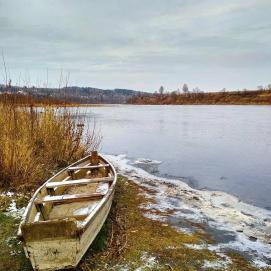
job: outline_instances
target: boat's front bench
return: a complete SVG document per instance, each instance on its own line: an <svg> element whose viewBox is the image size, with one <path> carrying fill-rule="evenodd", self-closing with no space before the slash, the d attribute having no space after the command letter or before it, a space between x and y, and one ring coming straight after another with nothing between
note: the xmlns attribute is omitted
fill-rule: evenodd
<svg viewBox="0 0 271 271"><path fill-rule="evenodd" d="M84 179L72 180L68 181L54 182L50 182L46 184L46 188L49 189L53 189L59 187L71 186L76 185L84 185L94 183L105 182L109 182L113 181L114 178L112 177L104 177L100 178Z"/></svg>
<svg viewBox="0 0 271 271"><path fill-rule="evenodd" d="M68 195L70 194L64 195L48 196L44 196L46 197L40 199L36 199L35 202L36 205L40 205L44 203L68 203L73 202L84 201L94 199L99 199L103 197L105 195L102 193L93 193L89 194L82 194Z"/></svg>
<svg viewBox="0 0 271 271"><path fill-rule="evenodd" d="M83 170L85 169L86 170L96 169L101 168L108 167L111 165L107 164L98 164L100 165L95 165L79 166L70 167L69 166L68 171Z"/></svg>

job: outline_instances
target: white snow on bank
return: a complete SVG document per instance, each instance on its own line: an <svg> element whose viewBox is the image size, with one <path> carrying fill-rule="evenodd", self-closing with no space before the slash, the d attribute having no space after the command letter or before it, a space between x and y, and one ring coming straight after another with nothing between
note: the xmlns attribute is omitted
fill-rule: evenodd
<svg viewBox="0 0 271 271"><path fill-rule="evenodd" d="M17 208L16 205L16 201L14 200L13 199L10 205L7 209L8 214L14 217L18 218L22 217L23 214L25 210L24 206L23 208Z"/></svg>
<svg viewBox="0 0 271 271"><path fill-rule="evenodd" d="M7 208L5 212L8 215L12 216L16 218L21 218L23 216L25 209L25 207L21 208L17 208L16 204L16 200L13 199L13 198L15 194L12 192L6 192L1 194L0 195L0 196L5 197L7 197L11 199L11 203L10 204Z"/></svg>
<svg viewBox="0 0 271 271"><path fill-rule="evenodd" d="M147 269L152 270L152 268L154 268L157 264L157 262L156 257L152 256L145 252L141 257L141 260L144 264L145 265L134 270L137 271L143 271Z"/></svg>
<svg viewBox="0 0 271 271"><path fill-rule="evenodd" d="M208 246L208 248L224 255L223 251L230 249L238 250L249 256L254 264L259 267L264 267L271 266L271 211L256 207L243 202L236 197L227 193L218 191L204 191L193 189L180 180L168 179L155 176L149 173L142 168L136 167L137 163L128 159L125 155L105 155L117 167L118 173L129 178L138 184L154 191L150 195L156 198L156 202L150 206L145 206L146 210L154 209L164 212L171 211L169 216L194 222L207 224L210 228L227 232L231 235L233 240L225 241L213 246ZM159 219L159 215L148 214L148 218ZM151 160L147 160L147 164L151 164ZM145 159L140 159L141 165Z"/></svg>
<svg viewBox="0 0 271 271"><path fill-rule="evenodd" d="M211 261L205 260L203 265L202 268L203 270L207 269L208 271L211 267L211 269L217 269L221 270L222 268L222 270L226 268L228 268L229 264L231 264L232 263L230 259L231 258L226 258L224 259L215 261Z"/></svg>

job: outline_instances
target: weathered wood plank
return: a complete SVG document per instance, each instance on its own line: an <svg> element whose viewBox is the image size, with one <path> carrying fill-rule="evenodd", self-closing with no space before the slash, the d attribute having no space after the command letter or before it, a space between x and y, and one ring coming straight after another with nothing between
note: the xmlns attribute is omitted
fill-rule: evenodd
<svg viewBox="0 0 271 271"><path fill-rule="evenodd" d="M41 212L37 212L34 219L34 222L37 222L41 220Z"/></svg>
<svg viewBox="0 0 271 271"><path fill-rule="evenodd" d="M82 166L81 167L79 166L69 167L68 169L69 171L82 170L96 169L105 167L109 167L111 165L107 164L98 164L100 165L96 165Z"/></svg>
<svg viewBox="0 0 271 271"><path fill-rule="evenodd" d="M42 221L37 223L28 223L22 224L21 228L23 236L25 241L29 241L33 240L38 241L43 241L43 239L48 238L54 239L54 237L60 237L73 238L77 236L77 228L76 219L72 219L66 220Z"/></svg>
<svg viewBox="0 0 271 271"><path fill-rule="evenodd" d="M92 193L90 194L85 194L65 195L47 196L43 197L45 198L39 198L35 200L35 204L38 205L45 203L59 203L66 202L64 203L75 202L84 201L94 199L99 199L103 197L105 195L101 193Z"/></svg>
<svg viewBox="0 0 271 271"><path fill-rule="evenodd" d="M77 220L83 220L89 215L87 215L83 214L85 215L80 215L66 216L62 218L69 218L67 219L73 218Z"/></svg>
<svg viewBox="0 0 271 271"><path fill-rule="evenodd" d="M58 187L72 186L75 185L82 185L94 183L107 182L113 181L114 179L114 177L103 177L101 178L83 179L74 180L62 182L51 182L46 184L46 188L51 189Z"/></svg>

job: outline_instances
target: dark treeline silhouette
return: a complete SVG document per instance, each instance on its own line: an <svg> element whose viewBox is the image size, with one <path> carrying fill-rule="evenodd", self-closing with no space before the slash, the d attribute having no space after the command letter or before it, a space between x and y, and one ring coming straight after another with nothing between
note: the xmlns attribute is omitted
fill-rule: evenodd
<svg viewBox="0 0 271 271"><path fill-rule="evenodd" d="M84 104L122 104L127 102L131 98L145 93L133 90L125 89L101 89L89 87L78 87L74 86L58 88L50 88L24 87L12 86L9 84L7 85L0 85L0 94L19 94L21 100L29 99L32 97L34 101L36 100L40 101L47 102L55 101L57 104L65 102L67 103ZM27 98L23 98L24 95Z"/></svg>
<svg viewBox="0 0 271 271"><path fill-rule="evenodd" d="M55 99L53 98L33 96L28 94L12 93L2 93L4 94L0 94L0 103L4 104L31 105L36 105L34 106L41 105L67 105L70 103L68 103L63 100Z"/></svg>
<svg viewBox="0 0 271 271"><path fill-rule="evenodd" d="M266 90L251 90L235 91L227 92L224 90L220 92L210 92L206 93L202 92L197 88L192 92L189 92L185 85L185 93L180 93L176 91L169 93L157 93L145 95L141 95L130 99L128 101L129 104L158 104L162 105L171 104L188 104L186 105L193 104L271 104L271 88Z"/></svg>

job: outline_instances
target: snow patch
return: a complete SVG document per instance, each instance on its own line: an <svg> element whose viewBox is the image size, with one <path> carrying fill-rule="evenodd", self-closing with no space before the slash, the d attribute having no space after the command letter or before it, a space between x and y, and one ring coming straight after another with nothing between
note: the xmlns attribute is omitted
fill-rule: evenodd
<svg viewBox="0 0 271 271"><path fill-rule="evenodd" d="M157 264L158 263L156 259L156 257L152 256L145 252L144 252L142 256L141 255L141 260L144 264L144 266L140 267L135 269L135 271L142 271L146 269L146 268L150 268L150 269L154 268Z"/></svg>
<svg viewBox="0 0 271 271"><path fill-rule="evenodd" d="M13 192L3 192L5 193L1 193L0 196L5 197L6 197L10 198L11 202L7 208L5 212L8 215L12 216L16 218L21 218L23 216L25 209L25 207L21 208L17 208L16 204L16 200L14 199L15 195ZM21 196L20 194L17 196Z"/></svg>
<svg viewBox="0 0 271 271"><path fill-rule="evenodd" d="M12 216L16 218L21 218L23 215L25 211L25 207L21 208L17 208L16 205L16 201L14 200L13 199L10 205L7 209L7 213Z"/></svg>
<svg viewBox="0 0 271 271"><path fill-rule="evenodd" d="M213 269L219 269L219 270L227 268L229 265L230 264L232 263L230 259L227 259L225 260L209 261L205 260L203 265L202 268L203 270L212 268Z"/></svg>

